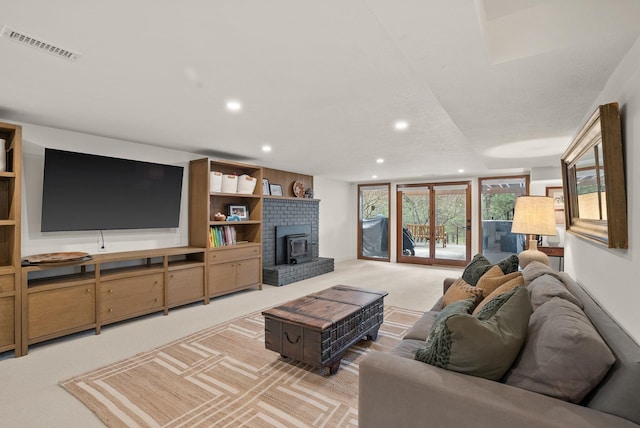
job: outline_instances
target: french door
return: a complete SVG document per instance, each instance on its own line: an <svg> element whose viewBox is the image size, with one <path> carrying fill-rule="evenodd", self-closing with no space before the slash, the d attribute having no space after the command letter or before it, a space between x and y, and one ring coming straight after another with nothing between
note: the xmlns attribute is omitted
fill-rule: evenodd
<svg viewBox="0 0 640 428"><path fill-rule="evenodd" d="M430 183L397 185L397 262L424 264L436 264L456 266L465 266L471 258L471 182L455 182L451 183Z"/></svg>
<svg viewBox="0 0 640 428"><path fill-rule="evenodd" d="M512 254L520 252L525 249L525 235L511 233L515 202L518 196L529 195L529 175L520 175L518 176L511 176L479 178L479 198L480 202L479 253L483 254L487 259L494 263Z"/></svg>

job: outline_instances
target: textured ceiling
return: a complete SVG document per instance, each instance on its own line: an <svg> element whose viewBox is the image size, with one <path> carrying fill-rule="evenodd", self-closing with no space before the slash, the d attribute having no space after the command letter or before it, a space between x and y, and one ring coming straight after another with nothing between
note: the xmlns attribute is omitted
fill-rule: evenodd
<svg viewBox="0 0 640 428"><path fill-rule="evenodd" d="M291 0L192 0L181 2L151 0L95 2L84 1L0 0L0 23L83 54L73 63L0 38L0 118L127 140L355 182L446 178L474 176L519 172L537 166L558 166L559 156L617 65L640 34L640 2L633 0L398 0L311 1ZM228 99L242 100L243 111L232 115L224 107ZM392 128L397 118L409 121L409 129L399 133ZM260 151L263 143L273 146L271 154Z"/></svg>

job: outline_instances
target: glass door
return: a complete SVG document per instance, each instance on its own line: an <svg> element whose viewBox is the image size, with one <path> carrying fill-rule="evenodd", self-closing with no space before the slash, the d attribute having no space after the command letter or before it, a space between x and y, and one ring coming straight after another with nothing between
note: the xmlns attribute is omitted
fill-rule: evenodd
<svg viewBox="0 0 640 428"><path fill-rule="evenodd" d="M376 185L358 185L358 209L359 213L358 222L358 258L386 261L390 261L389 244L389 237L390 227L389 218L390 196L390 184L380 184Z"/></svg>
<svg viewBox="0 0 640 428"><path fill-rule="evenodd" d="M480 204L480 219L481 223L479 241L481 247L479 252L494 263L512 254L516 254L525 249L525 235L511 233L511 229L516 197L528 194L529 176L509 176L507 177L479 178Z"/></svg>
<svg viewBox="0 0 640 428"><path fill-rule="evenodd" d="M470 182L460 182L458 183L442 183L399 185L397 189L397 209L399 218L397 236L397 258L399 262L425 264L440 264L456 266L464 266L470 259L471 226L470 219Z"/></svg>

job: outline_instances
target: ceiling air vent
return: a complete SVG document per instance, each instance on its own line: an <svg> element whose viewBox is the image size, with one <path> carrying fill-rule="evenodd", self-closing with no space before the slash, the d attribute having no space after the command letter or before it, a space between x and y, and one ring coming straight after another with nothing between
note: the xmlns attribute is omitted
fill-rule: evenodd
<svg viewBox="0 0 640 428"><path fill-rule="evenodd" d="M14 29L6 25L2 29L0 35L23 45L25 45L67 60L74 61L78 59L81 54L61 47L49 42Z"/></svg>

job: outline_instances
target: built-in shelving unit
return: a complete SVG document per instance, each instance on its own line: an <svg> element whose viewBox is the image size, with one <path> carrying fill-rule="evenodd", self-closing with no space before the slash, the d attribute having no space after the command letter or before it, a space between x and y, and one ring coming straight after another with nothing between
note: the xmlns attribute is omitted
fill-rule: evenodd
<svg viewBox="0 0 640 428"><path fill-rule="evenodd" d="M94 255L91 259L73 263L46 263L22 267L22 314L25 321L22 325L22 347L17 355L27 354L29 345L85 330L94 329L99 334L102 326L143 315L162 311L166 316L170 308L199 301L209 301L205 289L205 252L202 248L184 247L168 248Z"/></svg>
<svg viewBox="0 0 640 428"><path fill-rule="evenodd" d="M0 171L0 352L4 352L14 350L17 357L21 347L21 315L20 311L21 303L18 288L20 281L20 244L21 234L20 230L21 212L21 138L22 130L21 126L0 122L0 139L5 140L3 151L6 166L4 171Z"/></svg>
<svg viewBox="0 0 640 428"><path fill-rule="evenodd" d="M191 161L189 171L189 246L98 254L67 263L22 264L20 247L21 127L0 122L0 138L5 140L6 171L0 171L0 352L14 351L16 356L26 355L30 345L71 334L94 329L98 335L104 326L148 314L161 312L167 315L171 308L196 302L209 303L210 298L253 287L262 288L263 205L265 198L296 199L290 189L292 180L297 180L312 188L314 177L268 169L271 177L283 182L283 197L263 195L264 168L246 164L206 159ZM256 185L252 193L240 193L211 191L210 172L241 176L245 174L255 179ZM229 214L230 206L235 206L244 217L238 222L213 218L216 213ZM227 233L214 244L211 233L213 229Z"/></svg>
<svg viewBox="0 0 640 428"><path fill-rule="evenodd" d="M189 171L189 242L191 246L207 248L207 273L206 282L209 298L252 287L262 288L262 262L261 258L262 220L262 181L263 175L261 167L241 163L211 160L207 158L191 161ZM246 194L211 191L210 176L212 172L240 176L245 174L256 179L256 185L252 193ZM235 232L235 243L215 246L211 240L211 227L230 226ZM229 214L229 206L245 206L249 218L239 221L221 221L213 219L215 213Z"/></svg>

